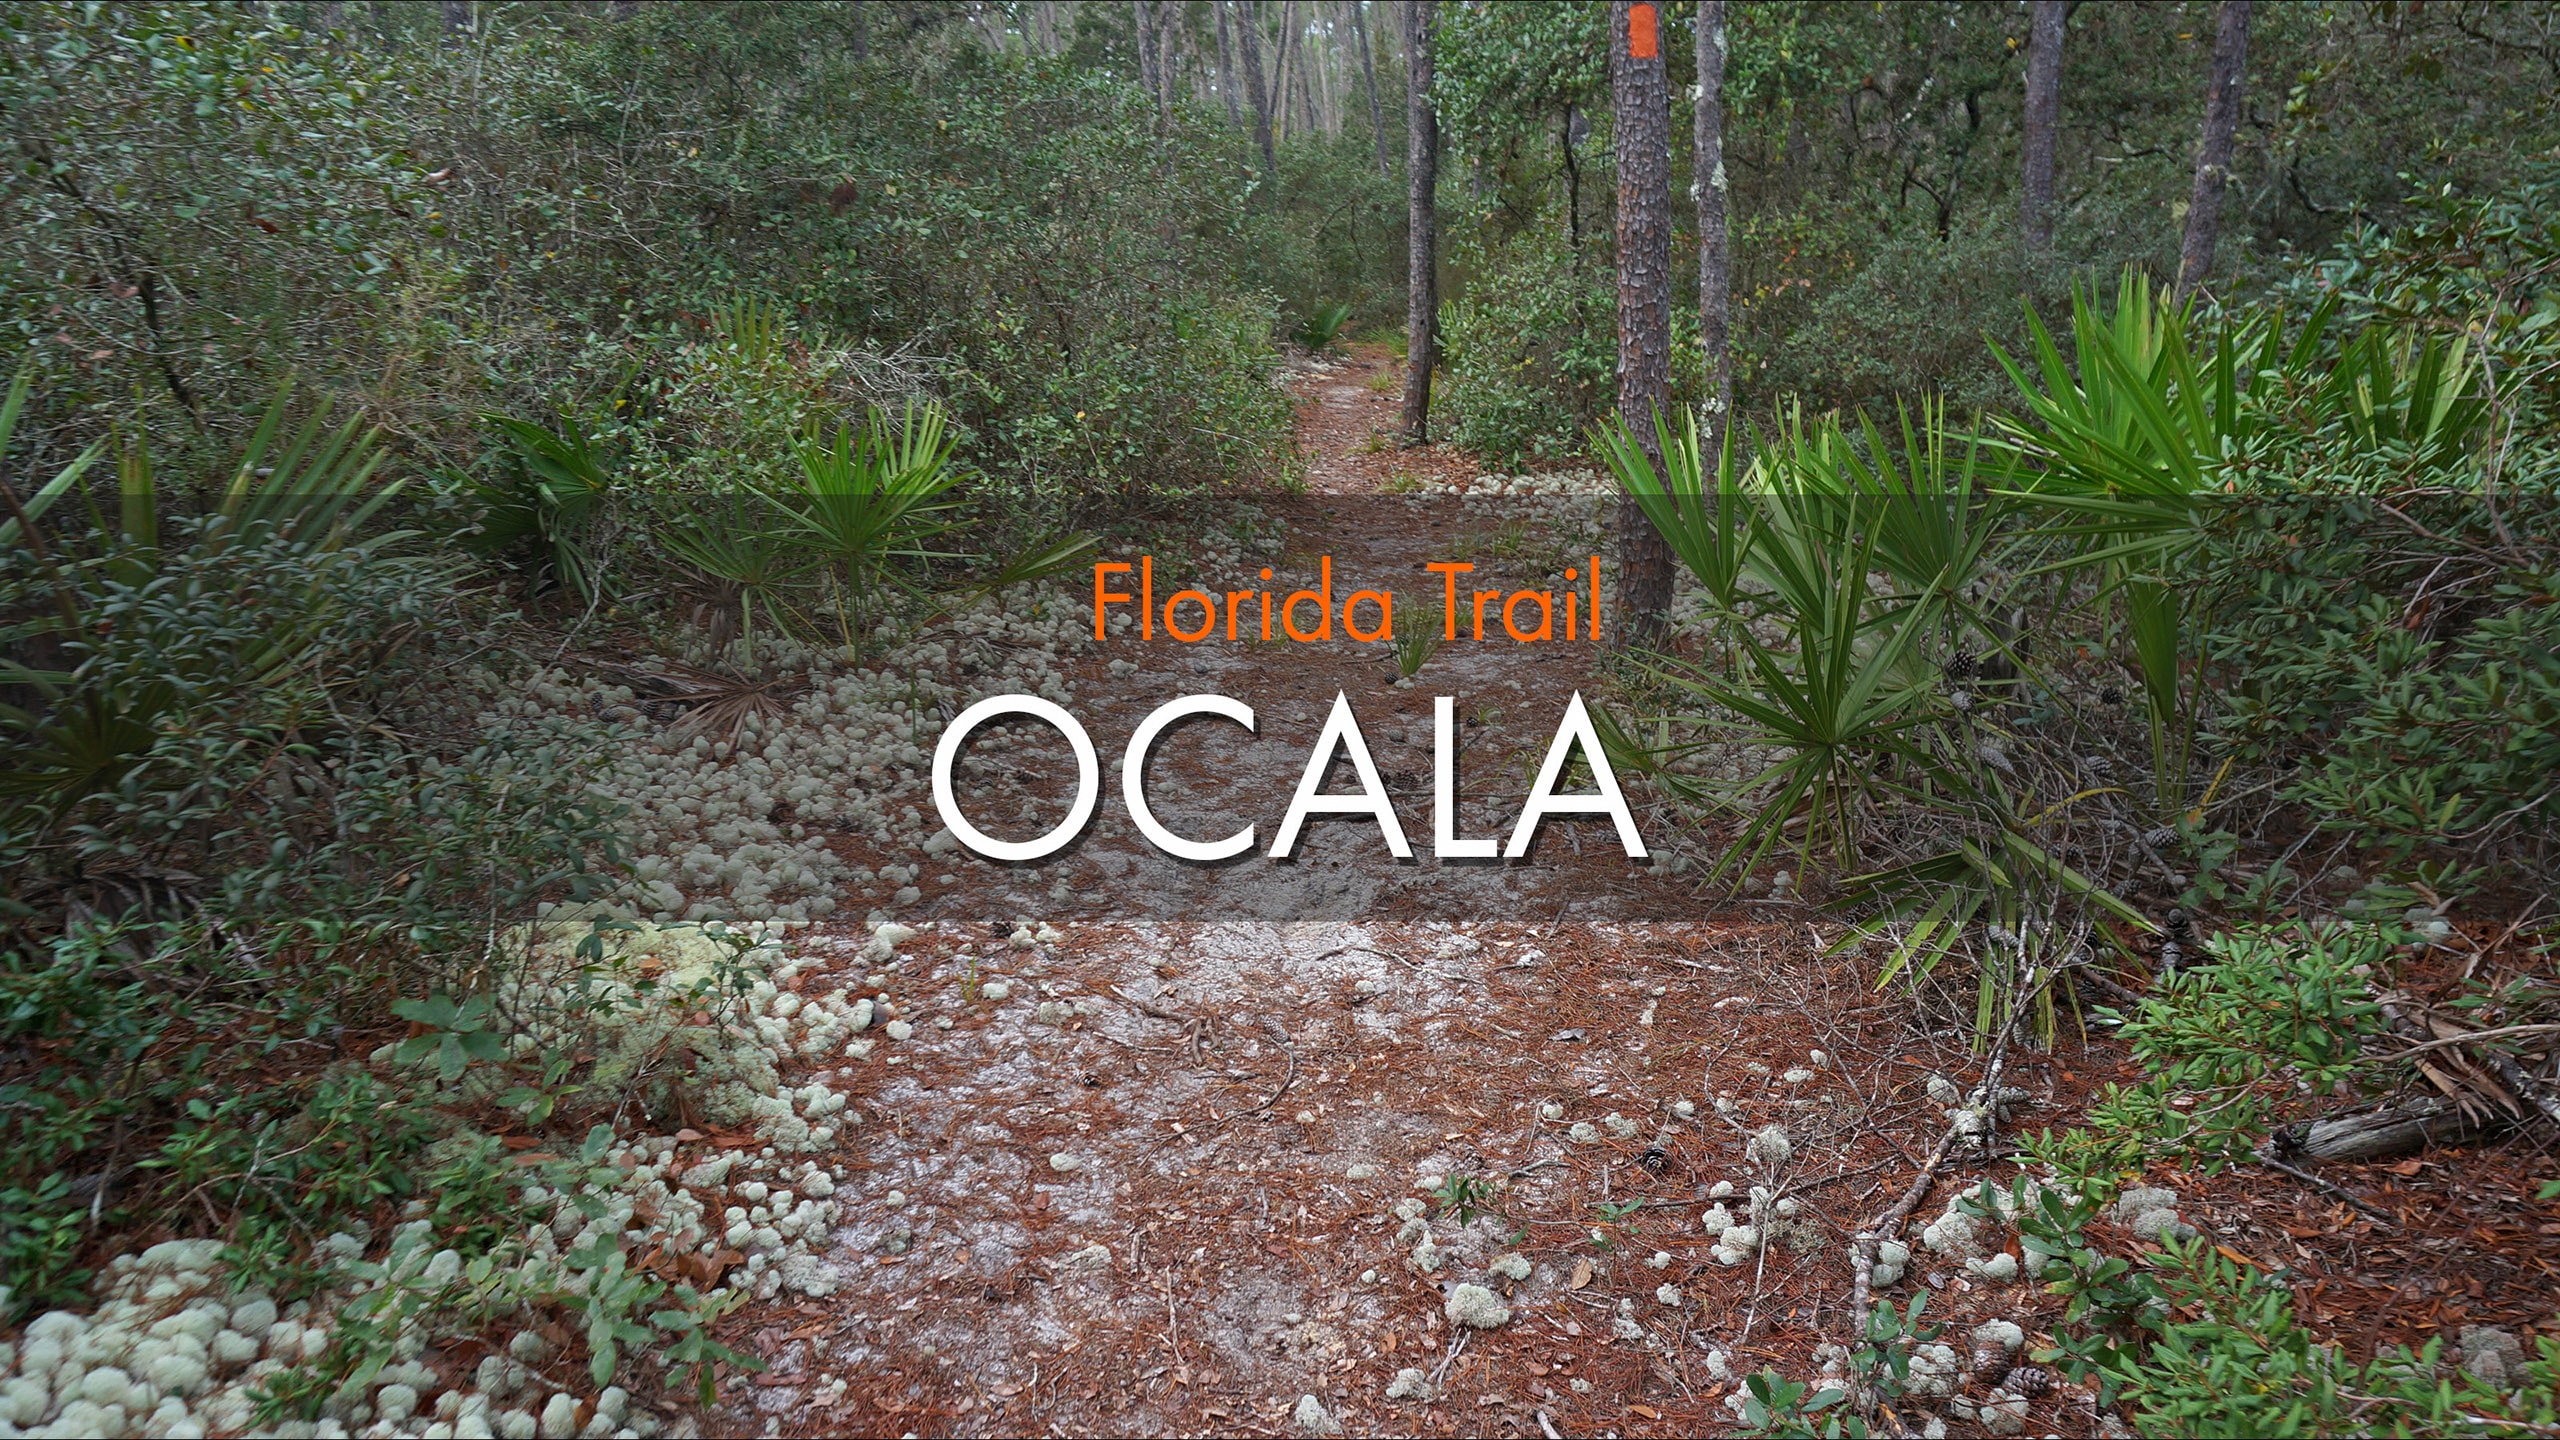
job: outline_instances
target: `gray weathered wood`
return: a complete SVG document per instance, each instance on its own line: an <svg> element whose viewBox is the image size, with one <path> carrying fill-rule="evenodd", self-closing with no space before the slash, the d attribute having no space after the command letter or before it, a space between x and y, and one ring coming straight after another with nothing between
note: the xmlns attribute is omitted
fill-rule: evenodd
<svg viewBox="0 0 2560 1440"><path fill-rule="evenodd" d="M2302 1122L2288 1128L2280 1138L2278 1153L2291 1158L2324 1161L2363 1162L2408 1154L2435 1145L2452 1143L2479 1134L2483 1127L2450 1100L2429 1097L2372 1110Z"/></svg>

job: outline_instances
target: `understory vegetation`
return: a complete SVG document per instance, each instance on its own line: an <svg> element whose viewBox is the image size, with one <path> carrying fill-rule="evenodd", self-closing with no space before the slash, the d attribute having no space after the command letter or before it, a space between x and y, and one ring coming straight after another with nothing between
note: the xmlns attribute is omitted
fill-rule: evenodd
<svg viewBox="0 0 2560 1440"><path fill-rule="evenodd" d="M771 922L843 915L829 834L904 836L930 732L971 682L1052 688L1076 618L1051 599L1108 537L1197 533L1207 506L1303 485L1290 373L1405 346L1408 32L1385 4L44 4L0 9L0 1138L0 1332L183 1272L335 1324L260 1376L237 1428L338 1420L438 1333L542 1332L541 1357L630 1400L704 1403L755 1363L714 1334L749 1299L824 1294L801 1268L830 1211L749 1259L760 1221L674 1211L671 1133L755 1137L781 1201L824 1202L835 1092L777 1085L775 1059L850 1042L872 1000L781 998ZM2015 243L2024 6L1734 3L1724 96L1735 313L1720 355L1687 298L1671 307L1666 417L1642 434L1623 422L1608 4L1441 5L1437 439L1491 470L1606 469L1681 567L1665 629L1611 655L1600 733L1672 824L1697 904L1813 902L1875 981L1989 1056L2101 1037L2141 1075L1996 1156L1997 1066L1966 1143L2043 1177L1964 1202L2017 1216L2030 1271L2069 1311L2034 1361L2091 1384L2145 1434L2549 1434L2560 1425L2560 1338L2544 1332L2494 1375L2432 1347L2354 1352L2295 1308L2283 1271L2189 1234L2129 1243L2106 1216L2154 1165L2312 1177L2341 1119L2447 1144L2560 1126L2549 897L2560 884L2560 56L2549 6L2261 6L2251 100L2210 285L2178 281L2207 6L2077 7L2052 244ZM1831 1378L1752 1377L1744 1419L1770 1433L1892 1433L1926 1315L1882 1299ZM644 731L688 764L776 755L795 714L878 796L829 815L762 773L719 795L624 767ZM1699 102L1684 4L1663 7L1674 136ZM1431 663L1444 617L1409 611L1392 630L1395 674ZM1669 291L1696 295L1699 236L1681 221ZM861 873L890 894L917 880L920 853Z"/></svg>
<svg viewBox="0 0 2560 1440"><path fill-rule="evenodd" d="M2291 1168L2549 1123L2549 1018L2560 1004L2538 910L2553 881L2560 704L2560 462L2548 413L2550 291L2429 287L2448 235L2504 246L2519 270L2551 275L2548 241L2517 242L2516 196L2438 200L2404 234L2361 237L2267 299L2189 307L2128 272L2112 294L2082 290L2059 338L2030 315L2024 353L1993 348L2015 387L2008 407L1961 421L1928 401L1878 420L1792 413L1752 442L1702 454L1696 427L1662 434L1659 472L1622 426L1603 435L1605 458L1682 561L1689 586L1669 654L1631 666L1612 746L1622 767L1645 770L1709 843L1709 887L1819 896L1854 920L1837 947L1875 953L1881 982L1964 1016L1984 1046L2051 1042L2067 1030L2111 1031L2144 1079L2095 1096L2085 1125L2021 1142L2052 1179L2011 1202L2030 1261L2070 1304L2047 1361L2126 1405L2142 1434L2535 1433L2560 1406L2560 1346L2544 1335L2512 1367L2475 1375L2435 1345L2350 1358L2296 1318L2283 1272L2190 1236L2111 1255L2080 1231L2154 1166ZM1771 1433L1868 1433L1920 1334L1886 1308L1846 1383L1754 1380L1755 1413ZM2345 1137L2393 1123L2412 1127L2395 1146L2353 1150ZM2472 957L2453 983L2418 981L2445 953Z"/></svg>

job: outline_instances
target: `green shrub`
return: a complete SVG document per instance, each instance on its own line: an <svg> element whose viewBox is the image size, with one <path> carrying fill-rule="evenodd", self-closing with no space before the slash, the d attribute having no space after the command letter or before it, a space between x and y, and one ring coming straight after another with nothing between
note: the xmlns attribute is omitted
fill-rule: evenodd
<svg viewBox="0 0 2560 1440"><path fill-rule="evenodd" d="M394 8L340 15L335 35L298 25L317 13L42 3L0 16L0 107L26 140L0 175L0 330L40 357L51 407L43 429L77 448L141 395L167 443L219 451L238 412L288 370L363 403L413 450L449 465L468 458L485 412L626 420L664 399L662 379L749 292L798 331L787 359L831 379L847 411L939 395L981 469L1063 485L1194 486L1267 471L1284 451L1289 409L1270 387L1278 296L1300 311L1331 298L1384 314L1395 301L1397 191L1348 137L1293 148L1286 204L1256 199L1221 120L1184 105L1161 137L1151 98L1127 79L1062 59L999 55L949 30L890 61L857 59L852 11L827 7L644 7L615 13L489 7L465 43ZM717 451L717 431L758 418L735 398L659 417L676 452Z"/></svg>
<svg viewBox="0 0 2560 1440"><path fill-rule="evenodd" d="M2253 1148L2284 1105L2364 1079L2364 1044L2382 1028L2366 984L2387 982L2389 956L2405 936L2381 925L2322 933L2302 927L2240 929L2214 942L2206 961L2164 979L2122 1026L2144 1081L2111 1087L2090 1109L2087 1128L2035 1136L2026 1147L2062 1177L2016 1208L2027 1268L2068 1304L2041 1359L2100 1386L2103 1403L2129 1405L2140 1433L2183 1436L2531 1435L2560 1414L2560 1342L2543 1336L2524 1374L2493 1385L2447 1364L2436 1340L2417 1351L2392 1346L2361 1362L2303 1330L2282 1279L2236 1259L2206 1238L2163 1241L2156 1252L2109 1256L2084 1233L2118 1183L2152 1162L2200 1163L2208 1172Z"/></svg>
<svg viewBox="0 0 2560 1440"><path fill-rule="evenodd" d="M2560 812L2560 542L2560 489L2509 487L2493 509L2468 493L2343 494L2322 487L2228 506L2211 521L2205 568L2222 599L2205 646L2221 680L2219 740L2243 758L2289 772L2283 792L2326 827L2398 866L2425 859L2518 865L2549 875Z"/></svg>
<svg viewBox="0 0 2560 1440"><path fill-rule="evenodd" d="M2355 1074L2364 1041L2382 1029L2378 1011L2365 992L2365 974L2387 959L2394 934L2372 926L2326 935L2298 926L2282 930L2240 929L2211 941L2207 961L2162 977L2140 1006L2126 1014L2121 1032L2143 1077L2129 1086L2110 1082L2090 1108L2090 1128L2126 1163L2137 1157L2194 1159L2210 1171L2247 1154L2267 1133L2274 1113L2301 1092L2327 1094Z"/></svg>
<svg viewBox="0 0 2560 1440"><path fill-rule="evenodd" d="M75 1263L87 1239L85 1207L77 1203L64 1176L54 1172L29 1185L0 1186L0 1286L9 1292L9 1305L0 1311L0 1322L59 1305L76 1304L84 1296L90 1272Z"/></svg>
<svg viewBox="0 0 2560 1440"><path fill-rule="evenodd" d="M1577 270L1570 256L1545 236L1530 236L1485 258L1464 297L1444 304L1442 322L1444 384L1434 396L1448 439L1498 467L1553 465L1581 452L1589 429L1616 408L1615 283L1611 271L1586 259ZM1691 320L1689 351L1696 349Z"/></svg>
<svg viewBox="0 0 2560 1440"><path fill-rule="evenodd" d="M0 574L0 758L0 1190L30 1197L0 1246L17 1304L63 1298L74 1246L145 1213L169 1228L223 1236L249 1275L291 1279L320 1229L409 1194L422 1147L441 1129L427 1094L314 1062L337 1051L345 1027L380 1023L392 997L494 977L510 957L490 946L490 921L589 893L613 868L611 815L588 785L599 736L571 725L521 722L478 734L453 678L475 609L452 561L417 554L363 521L383 498L361 435L282 426L280 400L245 451L207 486L154 472L146 450L126 445L115 508L20 505Z"/></svg>
<svg viewBox="0 0 2560 1440"><path fill-rule="evenodd" d="M2155 1282L2164 1308L2153 1326L2157 1338L2121 1372L2121 1386L2142 1434L2185 1437L2286 1437L2348 1434L2529 1436L2546 1433L2560 1416L2560 1339L2539 1335L2519 1385L2493 1385L2445 1363L2440 1339L2415 1350L2393 1345L2362 1364L2315 1340L2296 1322L2290 1292L2256 1267L2236 1261L2201 1239L2167 1246Z"/></svg>

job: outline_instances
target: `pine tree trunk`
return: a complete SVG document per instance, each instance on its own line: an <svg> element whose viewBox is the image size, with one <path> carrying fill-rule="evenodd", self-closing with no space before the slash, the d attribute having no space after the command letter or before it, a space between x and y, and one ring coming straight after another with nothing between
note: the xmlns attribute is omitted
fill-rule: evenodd
<svg viewBox="0 0 2560 1440"><path fill-rule="evenodd" d="M1295 74L1294 62L1297 52L1297 27L1293 22L1294 0L1279 0L1279 36L1275 62L1273 94L1273 111L1277 135L1284 140L1292 132Z"/></svg>
<svg viewBox="0 0 2560 1440"><path fill-rule="evenodd" d="M1312 104L1311 129L1318 130L1328 136L1338 133L1336 122L1337 118L1327 54L1320 48L1311 48L1308 61L1309 93Z"/></svg>
<svg viewBox="0 0 2560 1440"><path fill-rule="evenodd" d="M2064 40L2069 7L2066 0L2035 0L2031 12L2024 122L2021 226L2025 248L2033 255L2051 250L2056 148Z"/></svg>
<svg viewBox="0 0 2560 1440"><path fill-rule="evenodd" d="M1696 31L1696 66L1700 94L1695 109L1695 161L1700 254L1700 332L1710 406L1712 433L1705 438L1710 444L1721 444L1731 410L1730 333L1731 257L1729 231L1729 186L1723 159L1723 80L1728 47L1724 0L1701 0Z"/></svg>
<svg viewBox="0 0 2560 1440"><path fill-rule="evenodd" d="M1172 130L1175 88L1178 82L1178 58L1181 37L1177 26L1182 7L1173 0L1159 0L1155 7L1158 27L1156 37L1158 118L1162 132L1169 136Z"/></svg>
<svg viewBox="0 0 2560 1440"><path fill-rule="evenodd" d="M2251 0L2221 0L2202 133L2182 248L2177 294L2190 294L2211 270L2218 238L2219 224L2242 104Z"/></svg>
<svg viewBox="0 0 2560 1440"><path fill-rule="evenodd" d="M1160 94L1159 72L1153 7L1149 0L1131 0L1134 17L1135 39L1142 86L1151 99Z"/></svg>
<svg viewBox="0 0 2560 1440"><path fill-rule="evenodd" d="M1366 31L1364 18L1365 0L1349 0L1349 8L1355 39L1360 49L1361 73L1372 126L1378 166L1383 179L1392 177L1392 166L1370 41Z"/></svg>
<svg viewBox="0 0 2560 1440"><path fill-rule="evenodd" d="M1408 64L1408 162L1409 204L1408 359L1402 419L1403 442L1408 445L1427 444L1432 375L1436 362L1436 189L1437 125L1432 101L1434 0L1404 0L1405 29Z"/></svg>
<svg viewBox="0 0 2560 1440"><path fill-rule="evenodd" d="M1660 10L1646 0L1613 0L1611 50L1617 186L1618 321L1618 412L1659 470L1661 463L1654 419L1668 406L1670 343L1670 169L1667 80L1660 40ZM1668 604L1671 578L1669 549L1630 497L1622 499L1617 518L1619 561L1617 637L1620 644L1644 644L1658 628Z"/></svg>
<svg viewBox="0 0 2560 1440"><path fill-rule="evenodd" d="M1254 113L1256 139L1262 154L1266 184L1276 190L1278 182L1269 93L1266 88L1262 64L1258 19L1249 0L1236 0L1237 35L1249 100Z"/></svg>
<svg viewBox="0 0 2560 1440"><path fill-rule="evenodd" d="M1228 6L1222 3L1213 6L1218 47L1218 69L1219 85L1232 128L1242 129L1241 107L1236 92L1237 78L1228 20Z"/></svg>

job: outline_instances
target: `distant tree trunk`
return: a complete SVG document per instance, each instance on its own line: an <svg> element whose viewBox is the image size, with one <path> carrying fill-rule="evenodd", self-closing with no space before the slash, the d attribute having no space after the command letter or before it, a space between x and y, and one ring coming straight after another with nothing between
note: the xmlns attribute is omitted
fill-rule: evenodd
<svg viewBox="0 0 2560 1440"><path fill-rule="evenodd" d="M2221 0L2209 80L2206 109L2182 248L2177 294L2185 296L2206 277L2213 263L2224 196L2242 104L2251 0Z"/></svg>
<svg viewBox="0 0 2560 1440"><path fill-rule="evenodd" d="M1562 166L1567 180L1568 215L1569 269L1576 282L1575 295L1578 315L1581 307L1581 291L1579 285L1583 252L1583 235L1580 205L1581 195L1578 147L1587 134L1587 124L1578 107L1568 101L1560 134Z"/></svg>
<svg viewBox="0 0 2560 1440"><path fill-rule="evenodd" d="M851 46L853 57L857 62L869 59L870 50L868 39L867 18L861 7L855 7L851 14Z"/></svg>
<svg viewBox="0 0 2560 1440"><path fill-rule="evenodd" d="M1696 29L1696 69L1700 93L1695 108L1695 161L1700 254L1700 333L1712 419L1711 443L1721 444L1731 411L1731 381L1729 351L1731 262L1729 230L1729 185L1723 158L1722 89L1728 46L1724 0L1701 0Z"/></svg>
<svg viewBox="0 0 2560 1440"><path fill-rule="evenodd" d="M1160 126L1169 135L1173 124L1173 105L1178 76L1182 36L1178 24L1182 7L1173 0L1160 0L1156 5L1158 27L1156 43L1158 82L1157 94Z"/></svg>
<svg viewBox="0 0 2560 1440"><path fill-rule="evenodd" d="M1339 135L1341 126L1341 109L1333 62L1338 46L1329 43L1312 68L1316 106L1316 122L1327 136ZM1339 38L1328 34L1328 42Z"/></svg>
<svg viewBox="0 0 2560 1440"><path fill-rule="evenodd" d="M1153 10L1150 0L1131 0L1141 84L1151 98L1159 93L1159 68Z"/></svg>
<svg viewBox="0 0 2560 1440"><path fill-rule="evenodd" d="M1618 411L1659 470L1661 461L1654 420L1669 400L1671 222L1667 79L1660 41L1660 11L1645 0L1613 0L1611 50L1617 192L1618 317ZM1669 548L1630 497L1624 497L1617 518L1620 567L1617 622L1619 643L1644 643L1657 630L1669 600L1671 576Z"/></svg>
<svg viewBox="0 0 2560 1440"><path fill-rule="evenodd" d="M1256 138L1263 157L1266 183L1276 190L1278 180L1269 93L1266 88L1261 58L1259 24L1249 0L1237 0L1238 37L1250 104L1254 113Z"/></svg>
<svg viewBox="0 0 2560 1440"><path fill-rule="evenodd" d="M1403 401L1403 442L1408 445L1426 445L1433 371L1436 363L1436 192L1437 124L1432 100L1434 0L1405 0L1405 33L1408 64L1408 161L1409 207L1408 362Z"/></svg>
<svg viewBox="0 0 2560 1440"><path fill-rule="evenodd" d="M2035 0L2031 12L2024 120L2024 147L2021 224L2025 250L2034 255L2051 250L2056 136L2058 125L2064 41L2069 8L2067 0Z"/></svg>
<svg viewBox="0 0 2560 1440"><path fill-rule="evenodd" d="M1391 158L1383 123L1383 111L1376 79L1371 44L1365 28L1364 0L1350 0L1348 7L1356 40L1360 50L1361 70L1365 94L1372 124L1377 161L1382 178L1389 178L1392 174Z"/></svg>
<svg viewBox="0 0 2560 1440"><path fill-rule="evenodd" d="M472 6L469 0L442 0L441 8L443 21L448 32L458 36L470 30L472 23Z"/></svg>
<svg viewBox="0 0 2560 1440"><path fill-rule="evenodd" d="M1279 32L1274 57L1272 104L1276 133L1285 140L1292 127L1293 67L1295 28L1292 24L1293 0L1279 0L1278 15Z"/></svg>
<svg viewBox="0 0 2560 1440"><path fill-rule="evenodd" d="M1242 129L1240 105L1236 92L1237 78L1228 23L1228 7L1224 4L1213 5L1218 47L1218 75L1220 88L1232 128Z"/></svg>

